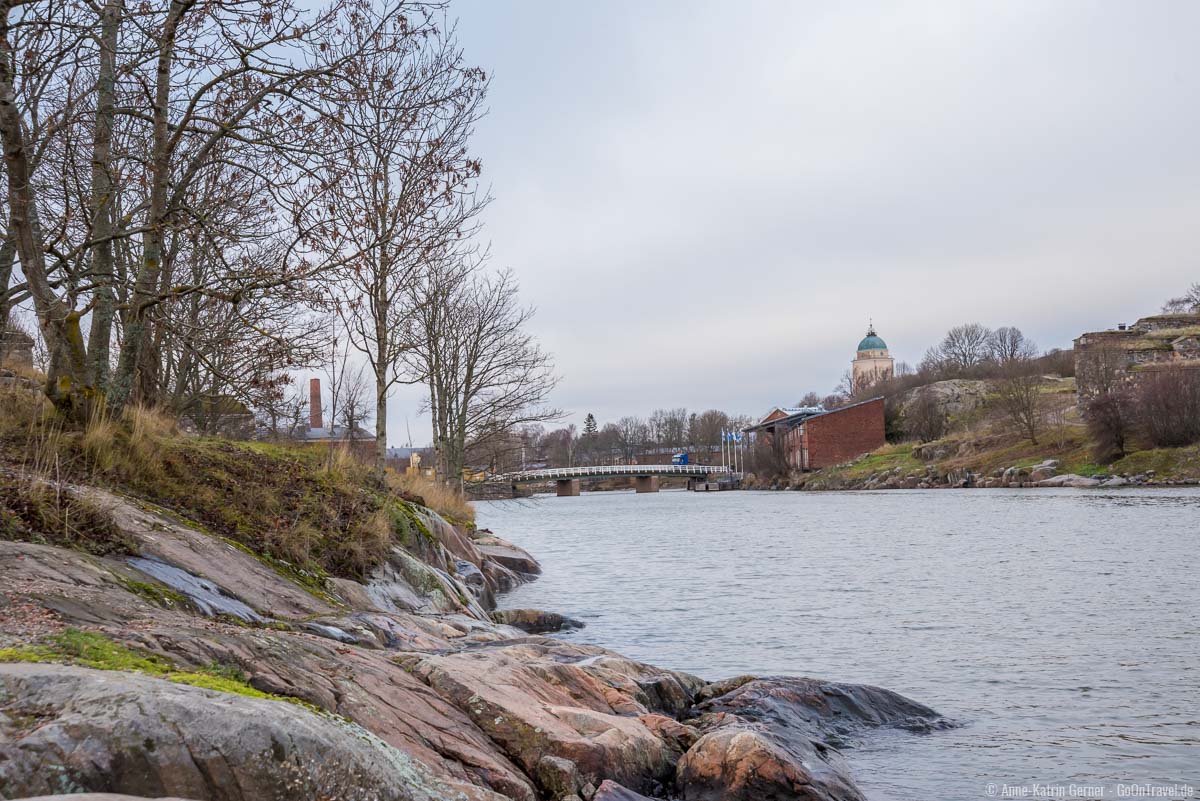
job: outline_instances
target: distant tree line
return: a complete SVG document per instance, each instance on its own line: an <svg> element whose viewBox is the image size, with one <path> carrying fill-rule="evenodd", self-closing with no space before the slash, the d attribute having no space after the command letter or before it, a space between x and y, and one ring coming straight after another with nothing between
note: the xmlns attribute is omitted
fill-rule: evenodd
<svg viewBox="0 0 1200 801"><path fill-rule="evenodd" d="M669 463L673 453L686 453L698 463L720 463L721 432L740 430L753 422L750 418L717 410L696 412L681 407L655 410L648 417L626 416L601 425L591 412L586 416L582 430L573 425L550 429L540 424L525 425L512 429L503 436L495 436L471 444L469 463L492 472L505 472L533 464L559 467L619 463Z"/></svg>

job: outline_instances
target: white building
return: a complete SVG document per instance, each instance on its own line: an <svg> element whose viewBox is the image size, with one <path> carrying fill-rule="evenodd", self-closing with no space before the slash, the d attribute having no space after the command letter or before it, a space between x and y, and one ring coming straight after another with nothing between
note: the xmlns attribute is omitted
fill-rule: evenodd
<svg viewBox="0 0 1200 801"><path fill-rule="evenodd" d="M877 334L872 324L868 329L866 335L860 342L851 369L855 392L894 375L894 360L890 355L886 344Z"/></svg>

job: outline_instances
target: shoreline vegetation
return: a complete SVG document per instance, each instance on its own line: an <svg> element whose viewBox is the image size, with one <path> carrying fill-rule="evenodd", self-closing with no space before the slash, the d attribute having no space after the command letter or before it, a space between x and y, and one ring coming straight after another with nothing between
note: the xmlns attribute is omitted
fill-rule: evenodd
<svg viewBox="0 0 1200 801"><path fill-rule="evenodd" d="M4 401L30 404L0 424L0 670L0 795L11 797L93 792L190 799L375 799L495 801L635 801L639 799L862 799L840 751L883 727L925 732L953 725L933 710L883 689L804 678L740 676L713 681L627 659L609 650L543 636L580 623L544 610L496 610L497 595L539 575L535 557L470 521L470 507L411 482L375 483L370 467L318 449L178 435L169 419L143 408L81 427L64 426L36 394L16 389Z"/></svg>

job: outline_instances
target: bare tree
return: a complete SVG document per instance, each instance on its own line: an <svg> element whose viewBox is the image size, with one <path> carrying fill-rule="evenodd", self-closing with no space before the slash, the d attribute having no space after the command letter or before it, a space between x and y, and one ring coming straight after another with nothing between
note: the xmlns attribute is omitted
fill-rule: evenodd
<svg viewBox="0 0 1200 801"><path fill-rule="evenodd" d="M298 438L307 424L306 410L309 399L308 395L300 390L291 374L281 373L272 376L253 405L258 419L260 436L274 440L288 440Z"/></svg>
<svg viewBox="0 0 1200 801"><path fill-rule="evenodd" d="M473 233L473 220L487 201L473 190L481 166L468 152L467 141L478 118L486 86L483 71L465 66L451 32L440 29L416 33L398 22L383 33L390 45L377 51L364 44L353 75L359 99L347 107L342 120L348 124L336 128L325 178L332 188L330 201L345 235L336 245L351 248L358 254L338 272L336 305L354 347L365 356L375 379L375 475L383 479L387 441L387 395L402 378L401 361L409 347L410 286L431 257Z"/></svg>
<svg viewBox="0 0 1200 801"><path fill-rule="evenodd" d="M816 392L810 391L803 395L797 403L798 407L814 407L820 405L821 401L821 397Z"/></svg>
<svg viewBox="0 0 1200 801"><path fill-rule="evenodd" d="M356 98L347 89L355 58L385 42L371 35L402 19L414 29L433 27L419 3L396 0L376 4L339 0L321 11L304 10L292 0L173 2L128 7L118 0L86 4L5 3L0 11L0 127L7 192L7 236L22 273L17 280L5 247L0 246L0 275L5 307L30 299L50 355L46 391L59 408L81 417L105 395L113 407L134 399L163 402L163 377L179 375L164 360L164 346L196 350L177 327L176 305L193 294L227 305L236 317L253 298L281 287L296 289L340 263L347 251L319 259L313 243L338 237L324 199L330 189L314 175L313 161ZM243 326L284 347L285 340L245 319ZM257 213L255 224L228 226L240 213ZM108 380L109 345L119 342L115 371ZM85 339L81 322L91 314L91 330Z"/></svg>
<svg viewBox="0 0 1200 801"><path fill-rule="evenodd" d="M671 409L657 409L651 415L650 422L655 442L662 447L679 449L687 446L689 414L686 408L680 407Z"/></svg>
<svg viewBox="0 0 1200 801"><path fill-rule="evenodd" d="M1085 418L1092 441L1093 454L1098 462L1107 464L1124 456L1126 452L1126 446L1135 413L1128 392L1106 392L1091 399L1086 406Z"/></svg>
<svg viewBox="0 0 1200 801"><path fill-rule="evenodd" d="M711 409L694 416L689 427L689 438L692 444L708 451L720 445L722 431L728 430L730 421L728 414L719 410Z"/></svg>
<svg viewBox="0 0 1200 801"><path fill-rule="evenodd" d="M549 359L526 330L533 310L518 305L517 284L510 273L484 274L451 259L426 271L413 289L412 347L404 355L410 377L426 384L439 472L449 479L461 478L467 444L505 433L521 425L558 418L560 412L547 406L547 398L557 382Z"/></svg>
<svg viewBox="0 0 1200 801"><path fill-rule="evenodd" d="M339 411L335 422L341 423L344 429L346 438L352 443L352 447L364 425L370 422L373 408L374 393L365 373L365 364L354 367L347 366L344 371L344 377L340 385ZM380 460L380 454L376 453L376 459Z"/></svg>
<svg viewBox="0 0 1200 801"><path fill-rule="evenodd" d="M1055 447L1060 451L1065 449L1070 439L1072 425L1069 418L1070 412L1075 406L1073 392L1068 396L1058 394L1045 399L1045 411L1044 416L1049 434Z"/></svg>
<svg viewBox="0 0 1200 801"><path fill-rule="evenodd" d="M1169 299L1163 306L1161 310L1165 313L1185 314L1200 313L1200 281L1191 285L1186 293L1180 296Z"/></svg>
<svg viewBox="0 0 1200 801"><path fill-rule="evenodd" d="M997 329L991 333L987 341L988 357L998 365L1004 367L1016 362L1027 361L1037 357L1037 346L1025 337L1019 328L1006 326Z"/></svg>
<svg viewBox="0 0 1200 801"><path fill-rule="evenodd" d="M1200 370L1190 367L1171 366L1148 371L1139 377L1136 389L1136 410L1139 426L1151 444L1157 447L1180 447L1200 441Z"/></svg>
<svg viewBox="0 0 1200 801"><path fill-rule="evenodd" d="M619 445L622 451L624 462L630 464L640 461L640 457L652 440L651 427L645 419L635 416L626 416L619 419L616 423Z"/></svg>
<svg viewBox="0 0 1200 801"><path fill-rule="evenodd" d="M960 372L969 370L981 364L988 358L991 339L991 332L985 327L977 323L969 323L952 328L947 332L938 349L943 364Z"/></svg>
<svg viewBox="0 0 1200 801"><path fill-rule="evenodd" d="M1038 444L1038 436L1043 427L1044 405L1040 377L1031 370L1028 361L1020 361L1009 364L995 384L998 406L1011 423L1019 429L1034 445Z"/></svg>
<svg viewBox="0 0 1200 801"><path fill-rule="evenodd" d="M922 442L928 442L941 438L946 432L946 414L943 406L939 403L935 392L927 387L917 390L916 395L904 411L904 432Z"/></svg>
<svg viewBox="0 0 1200 801"><path fill-rule="evenodd" d="M929 380L937 380L945 368L945 360L940 350L935 346L927 349L920 362L917 369L917 374Z"/></svg>

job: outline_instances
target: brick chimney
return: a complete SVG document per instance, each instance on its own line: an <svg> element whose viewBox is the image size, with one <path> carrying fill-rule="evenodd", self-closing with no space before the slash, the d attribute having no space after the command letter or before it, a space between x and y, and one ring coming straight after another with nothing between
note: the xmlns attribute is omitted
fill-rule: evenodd
<svg viewBox="0 0 1200 801"><path fill-rule="evenodd" d="M323 428L322 412L321 386L319 377L310 379L310 429L319 429Z"/></svg>

